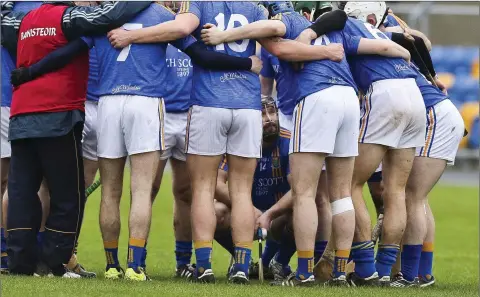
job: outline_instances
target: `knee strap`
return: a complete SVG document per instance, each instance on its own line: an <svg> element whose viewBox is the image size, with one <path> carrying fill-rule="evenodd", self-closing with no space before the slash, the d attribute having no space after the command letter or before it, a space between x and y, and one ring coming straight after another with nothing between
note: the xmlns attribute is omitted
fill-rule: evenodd
<svg viewBox="0 0 480 297"><path fill-rule="evenodd" d="M354 210L353 202L352 201L351 197L346 197L341 199L340 199L331 203L332 215L332 216L344 213L349 211Z"/></svg>

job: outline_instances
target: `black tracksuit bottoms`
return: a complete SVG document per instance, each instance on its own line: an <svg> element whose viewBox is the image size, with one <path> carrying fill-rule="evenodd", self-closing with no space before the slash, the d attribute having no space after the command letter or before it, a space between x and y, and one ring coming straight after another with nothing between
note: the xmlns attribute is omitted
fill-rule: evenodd
<svg viewBox="0 0 480 297"><path fill-rule="evenodd" d="M63 264L67 264L73 252L82 221L85 202L85 188L81 141L82 137L83 123L77 123L68 134L57 137L20 139L11 141L12 150L8 183L9 199L7 225L8 236L7 241L8 264L10 273L32 275L35 271L37 264L42 262L48 266L54 275L62 275L65 271ZM41 204L37 193L44 176L48 185L50 196L50 212L46 223L42 246L37 246L37 234L40 228L42 213Z"/></svg>

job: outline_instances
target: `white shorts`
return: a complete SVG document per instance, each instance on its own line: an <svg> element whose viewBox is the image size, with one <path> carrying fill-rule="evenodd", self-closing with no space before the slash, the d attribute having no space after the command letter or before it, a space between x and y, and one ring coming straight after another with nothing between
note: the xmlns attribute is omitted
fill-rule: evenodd
<svg viewBox="0 0 480 297"><path fill-rule="evenodd" d="M164 104L163 99L159 98L130 95L113 95L100 97L98 109L97 128L98 157L112 159L119 158L131 155L162 150L164 150Z"/></svg>
<svg viewBox="0 0 480 297"><path fill-rule="evenodd" d="M412 148L424 146L425 138L425 107L422 95L413 78L406 79L391 79L378 81L373 83L362 101L359 142L361 143L378 144L393 148Z"/></svg>
<svg viewBox="0 0 480 297"><path fill-rule="evenodd" d="M450 100L444 100L427 109L427 126L423 146L417 149L416 156L446 160L448 165L454 165L454 162L458 148L464 133L464 122L458 110Z"/></svg>
<svg viewBox="0 0 480 297"><path fill-rule="evenodd" d="M221 155L226 153L232 155L249 158L260 158L261 154L261 145L263 132L261 111L250 109L229 109L209 107L195 105L190 108L187 124L186 145L186 153L190 154L212 156Z"/></svg>
<svg viewBox="0 0 480 297"><path fill-rule="evenodd" d="M294 125L292 142L291 140L289 153L306 152L312 152L325 153L332 157L353 157L358 155L358 136L359 106L358 98L353 88L344 86L334 86L315 93L308 96L298 103L294 112Z"/></svg>
<svg viewBox="0 0 480 297"><path fill-rule="evenodd" d="M1 148L0 146L1 152L1 158L10 158L11 156L11 148L10 143L8 140L9 123L10 119L9 120L10 114L10 107L6 107L2 106L0 112L1 127L0 128L0 134Z"/></svg>
<svg viewBox="0 0 480 297"><path fill-rule="evenodd" d="M183 113L166 113L165 118L165 145L166 149L162 153L161 159L164 160L168 159L171 157L178 160L182 161L186 161L185 146L185 141L186 129L188 117L188 111Z"/></svg>
<svg viewBox="0 0 480 297"><path fill-rule="evenodd" d="M82 143L83 157L89 160L96 161L98 160L97 155L97 120L98 102L87 100L85 104L85 120L83 132Z"/></svg>
<svg viewBox="0 0 480 297"><path fill-rule="evenodd" d="M280 127L286 129L291 132L293 128L293 115L289 115L283 114L279 109L278 114Z"/></svg>

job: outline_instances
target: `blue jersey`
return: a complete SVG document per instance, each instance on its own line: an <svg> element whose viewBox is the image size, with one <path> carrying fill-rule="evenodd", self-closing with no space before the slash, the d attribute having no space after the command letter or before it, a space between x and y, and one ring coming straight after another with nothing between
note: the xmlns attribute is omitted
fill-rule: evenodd
<svg viewBox="0 0 480 297"><path fill-rule="evenodd" d="M188 111L190 104L190 97L193 73L193 66L190 57L178 49L168 44L166 56L166 65L169 72L168 77L169 81L165 85L167 92L164 98L165 102L165 107L167 112L183 112Z"/></svg>
<svg viewBox="0 0 480 297"><path fill-rule="evenodd" d="M121 50L113 48L106 36L99 36L94 38L95 49L99 66L98 79L98 92L99 96L112 95L133 95L153 97L163 97L167 94L165 86L168 80L169 71L166 65L166 59L167 43L133 44L128 46ZM174 20L175 16L173 12L167 8L161 5L153 3L128 23L123 26L126 30L133 30L152 26L169 21ZM196 41L191 37L177 40L171 43L178 48L183 50Z"/></svg>
<svg viewBox="0 0 480 297"><path fill-rule="evenodd" d="M388 14L387 15L384 21L383 25L387 28L387 27L391 27L400 26L400 25L397 21L392 15Z"/></svg>
<svg viewBox="0 0 480 297"><path fill-rule="evenodd" d="M448 96L443 93L439 88L435 86L429 81L428 81L424 75L420 73L419 69L414 65L411 67L417 72L416 83L420 90L424 100L425 105L427 109L432 106L433 106L442 101L448 99Z"/></svg>
<svg viewBox="0 0 480 297"><path fill-rule="evenodd" d="M261 49L267 54L273 58L269 59L272 66L275 70L275 75L277 94L278 108L286 115L292 115L298 98L300 97L299 90L299 85L297 79L297 72L292 68L291 63L281 60L270 54L267 50ZM297 13L286 13L284 14L278 14L274 19L285 19L285 22L291 23L290 19L305 18ZM264 62L262 70L271 65L265 65L264 59L261 60Z"/></svg>
<svg viewBox="0 0 480 297"><path fill-rule="evenodd" d="M375 55L357 55L355 56L349 56L348 61L355 81L364 94L366 93L372 83L378 81L386 79L392 79L415 78L417 73L410 67L406 61L400 58L392 58ZM388 39L380 30L374 28L371 24L365 23L359 20L349 17L343 31L353 36L357 36L370 39Z"/></svg>
<svg viewBox="0 0 480 297"><path fill-rule="evenodd" d="M91 49L89 53L89 73L87 91L86 99L92 101L96 101L97 103L99 99L98 92L98 64L96 52L94 49Z"/></svg>
<svg viewBox="0 0 480 297"><path fill-rule="evenodd" d="M229 71L231 72L209 70L195 65L193 77L193 86L191 96L192 104L200 106L239 109L254 109L261 110L261 104L260 83L258 75L249 71ZM260 20L265 19L263 12L259 7L252 2L192 2L188 1L183 3L182 7L179 13L191 13L197 16L200 21L198 28L194 32L194 36L200 40L200 33L204 25L208 23L215 24L220 30L224 30L241 26ZM254 55L256 51L256 40L246 40L208 47L210 50L225 53L232 56L247 58Z"/></svg>
<svg viewBox="0 0 480 297"><path fill-rule="evenodd" d="M348 64L346 58L339 62L335 62L328 60L322 60L305 63L303 68L298 75L298 81L302 83L301 88L299 88L299 97L297 97L297 103L304 97L335 85L348 86L352 87L357 91L356 85L354 81ZM342 44L347 54L357 54L360 37L353 37L341 31L334 31L322 36L311 42L314 45L327 45L331 43L338 43ZM284 14L281 18L286 27L286 33L285 38L295 40L302 31L311 25L309 21L302 17L298 18L288 17L288 14Z"/></svg>
<svg viewBox="0 0 480 297"><path fill-rule="evenodd" d="M257 165L254 176L254 181L252 187L252 200L255 207L262 211L266 211L270 208L290 190L290 186L287 179L289 172L289 150L290 132L282 128L280 130L280 135L275 146L269 149L263 149L261 159L257 160ZM225 157L223 161L220 165L220 168L226 171L229 169Z"/></svg>
<svg viewBox="0 0 480 297"><path fill-rule="evenodd" d="M10 107L12 98L12 94L13 88L10 81L10 77L11 73L15 68L15 62L10 55L6 49L2 45L1 50L1 62L2 60L1 69L1 90L2 94L1 105L2 106ZM42 5L43 1L15 1L13 11L18 12L27 12L37 8Z"/></svg>

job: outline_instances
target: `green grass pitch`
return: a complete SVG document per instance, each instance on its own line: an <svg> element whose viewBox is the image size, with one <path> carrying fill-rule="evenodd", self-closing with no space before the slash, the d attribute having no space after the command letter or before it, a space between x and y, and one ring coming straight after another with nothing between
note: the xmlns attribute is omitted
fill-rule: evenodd
<svg viewBox="0 0 480 297"><path fill-rule="evenodd" d="M289 296L345 296L351 294L358 296L478 296L479 274L479 215L478 188L452 187L438 186L430 196L431 205L436 216L437 230L435 246L435 255L434 274L437 280L437 287L420 290L416 289L371 289L355 288L347 289L325 288L281 288L253 283L248 286L235 286L227 284L225 274L229 261L229 255L216 244L214 248L213 263L217 278L217 285L206 285L186 283L172 278L175 264L172 219L172 207L171 176L166 172L161 190L154 205L153 218L148 246L147 270L154 280L152 282L134 283L123 280L115 281L106 281L103 277L105 259L98 222L100 194L100 189L91 195L87 203L78 254L81 263L98 274L98 278L92 280L56 279L2 276L1 281L2 296L19 296L23 297L38 296L164 296L223 296ZM122 265L126 265L126 256L128 240L128 232L129 180L125 178L124 195L122 203L122 229L119 256ZM258 260L256 243L254 249L254 259ZM368 207L373 210L371 202Z"/></svg>

